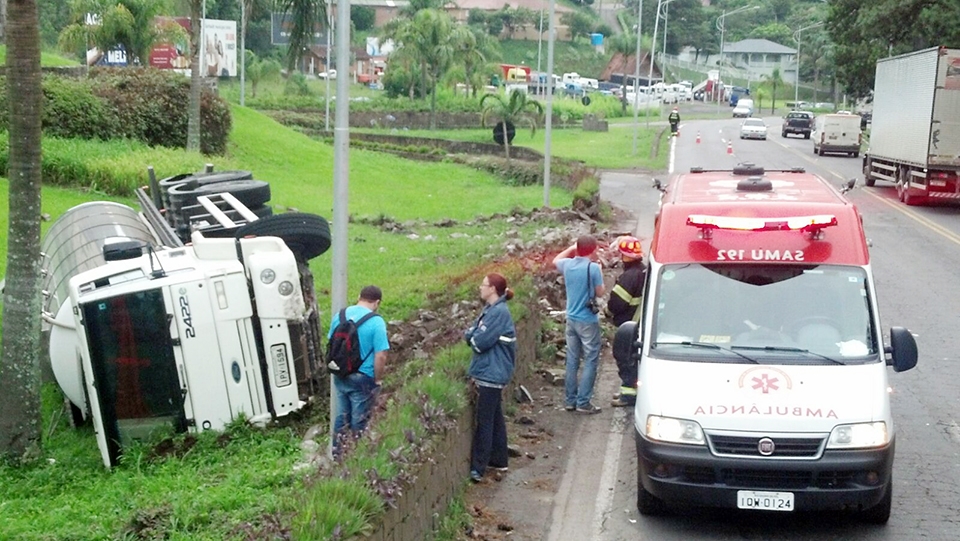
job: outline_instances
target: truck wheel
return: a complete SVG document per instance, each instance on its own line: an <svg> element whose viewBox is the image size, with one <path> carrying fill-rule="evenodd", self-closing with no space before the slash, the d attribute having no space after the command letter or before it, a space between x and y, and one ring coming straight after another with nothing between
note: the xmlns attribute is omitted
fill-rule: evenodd
<svg viewBox="0 0 960 541"><path fill-rule="evenodd" d="M872 524L883 525L887 523L890 517L892 500L892 477L887 485L885 493L880 502L874 506L860 512L860 519L865 522Z"/></svg>
<svg viewBox="0 0 960 541"><path fill-rule="evenodd" d="M249 236L276 236L283 240L292 251L301 259L310 260L324 253L329 249L331 242L330 230L327 220L320 216L306 213L293 212L268 216L254 222L249 223L237 229L234 235L237 239Z"/></svg>
<svg viewBox="0 0 960 541"><path fill-rule="evenodd" d="M781 137L784 138L788 137L787 136L787 133L784 131L781 132Z"/></svg>
<svg viewBox="0 0 960 541"><path fill-rule="evenodd" d="M173 186L169 191L170 204L174 212L185 206L197 204L197 197L203 195L207 196L219 193L228 192L249 208L259 206L270 200L270 191L269 184L263 181L247 179L243 180L225 181L205 184L192 189L189 188L189 184Z"/></svg>
<svg viewBox="0 0 960 541"><path fill-rule="evenodd" d="M818 149L818 155L820 156L824 156L825 152L822 146Z"/></svg>
<svg viewBox="0 0 960 541"><path fill-rule="evenodd" d="M810 137L810 133L804 133L803 136L804 134L804 139L808 139L809 141Z"/></svg>
<svg viewBox="0 0 960 541"><path fill-rule="evenodd" d="M241 170L227 170L207 173L205 172L190 174L188 178L195 179L200 186L208 184L216 183L239 180L253 180L253 175L251 171Z"/></svg>
<svg viewBox="0 0 960 541"><path fill-rule="evenodd" d="M869 172L865 172L864 175L864 182L867 187L872 187L875 185L876 179L871 176L870 176Z"/></svg>
<svg viewBox="0 0 960 541"><path fill-rule="evenodd" d="M667 509L662 500L647 491L643 486L641 479L642 473L638 467L637 492L637 508L640 514L646 516L660 516L666 514Z"/></svg>

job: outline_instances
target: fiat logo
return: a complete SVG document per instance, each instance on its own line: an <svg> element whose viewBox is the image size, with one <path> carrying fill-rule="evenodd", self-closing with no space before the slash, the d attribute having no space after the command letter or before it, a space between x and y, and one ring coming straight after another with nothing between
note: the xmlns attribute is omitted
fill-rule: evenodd
<svg viewBox="0 0 960 541"><path fill-rule="evenodd" d="M757 448L759 452L762 456L770 456L774 453L775 449L775 444L773 440L769 438L763 438L759 440Z"/></svg>

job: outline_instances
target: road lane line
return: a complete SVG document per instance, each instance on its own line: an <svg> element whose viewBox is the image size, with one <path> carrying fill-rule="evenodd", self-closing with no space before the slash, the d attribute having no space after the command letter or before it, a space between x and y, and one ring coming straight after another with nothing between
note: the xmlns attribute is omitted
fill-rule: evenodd
<svg viewBox="0 0 960 541"><path fill-rule="evenodd" d="M583 435L585 423L579 422L574 436L570 441L571 448L555 498L550 523L550 527L546 539L550 541L562 541L568 539L565 532L567 508L570 503L571 491L575 475L578 470L578 461L577 442L581 441Z"/></svg>
<svg viewBox="0 0 960 541"><path fill-rule="evenodd" d="M592 539L599 539L603 531L605 519L612 513L613 501L615 493L619 463L620 451L626 419L627 408L615 408L608 438L598 492L597 504L595 508L594 526Z"/></svg>
<svg viewBox="0 0 960 541"><path fill-rule="evenodd" d="M675 167L675 154L677 138L671 136L670 152L669 156L668 165L668 174L672 175L674 171Z"/></svg>
<svg viewBox="0 0 960 541"><path fill-rule="evenodd" d="M942 236L953 243L960 245L960 235L953 232L934 222L912 210L908 209L905 205L899 202L895 202L872 192L864 190L865 193L886 205L919 223L934 232Z"/></svg>

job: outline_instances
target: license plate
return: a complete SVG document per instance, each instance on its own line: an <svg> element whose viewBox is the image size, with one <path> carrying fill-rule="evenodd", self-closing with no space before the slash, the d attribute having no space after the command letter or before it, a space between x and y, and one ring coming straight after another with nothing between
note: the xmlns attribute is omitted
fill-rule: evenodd
<svg viewBox="0 0 960 541"><path fill-rule="evenodd" d="M782 511L794 511L794 494L789 492L777 492L747 491L741 490L737 492L738 508L743 509L761 510Z"/></svg>
<svg viewBox="0 0 960 541"><path fill-rule="evenodd" d="M290 371L285 344L272 345L270 349L275 368L275 382L277 387L285 387L291 383Z"/></svg>

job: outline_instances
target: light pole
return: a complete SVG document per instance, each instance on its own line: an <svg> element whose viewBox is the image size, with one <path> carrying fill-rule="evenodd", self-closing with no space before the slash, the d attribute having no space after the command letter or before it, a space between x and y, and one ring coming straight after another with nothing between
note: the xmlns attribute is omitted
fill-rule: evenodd
<svg viewBox="0 0 960 541"><path fill-rule="evenodd" d="M798 95L800 71L800 59L801 37L801 31L821 26L823 26L824 22L821 22L799 28L794 34L794 38L797 42L797 66L795 80L795 93L794 108L799 109L798 102Z"/></svg>
<svg viewBox="0 0 960 541"><path fill-rule="evenodd" d="M745 6L729 12L724 11L721 16L716 19L716 28L721 31L720 52L720 56L718 64L717 86L715 88L717 113L719 116L720 110L720 101L719 86L722 80L721 74L722 70L723 55L725 26L725 17L742 11L759 9L759 6Z"/></svg>
<svg viewBox="0 0 960 541"><path fill-rule="evenodd" d="M548 19L547 84L545 130L544 157L544 207L550 207L550 191L552 121L554 82L553 74L554 68L554 52L556 28L555 23L555 8L556 0L549 0Z"/></svg>
<svg viewBox="0 0 960 541"><path fill-rule="evenodd" d="M658 29L661 8L674 0L658 0L658 2L655 19L655 29L652 42L650 60L650 65L648 73L648 88L651 92L648 93L648 98L652 97L652 91L650 83L652 82L652 75ZM649 126L649 110L645 116Z"/></svg>
<svg viewBox="0 0 960 541"><path fill-rule="evenodd" d="M642 12L643 0L638 0L638 7L637 41L636 45L635 66L635 77L633 86L634 90L634 122L633 145L633 155L637 156L638 136L638 108L640 64L641 60ZM626 78L626 73L623 77Z"/></svg>

